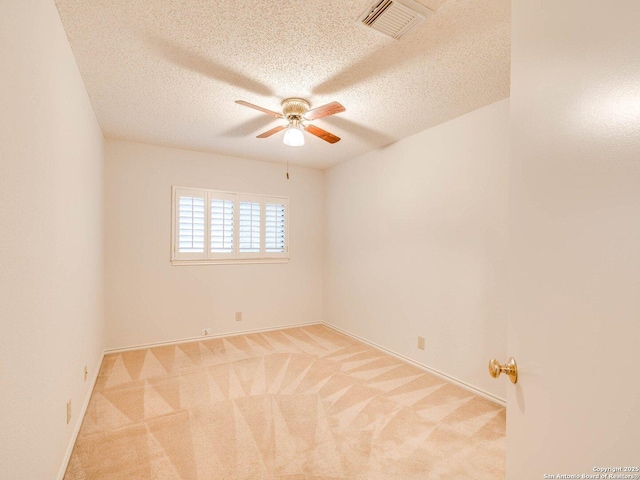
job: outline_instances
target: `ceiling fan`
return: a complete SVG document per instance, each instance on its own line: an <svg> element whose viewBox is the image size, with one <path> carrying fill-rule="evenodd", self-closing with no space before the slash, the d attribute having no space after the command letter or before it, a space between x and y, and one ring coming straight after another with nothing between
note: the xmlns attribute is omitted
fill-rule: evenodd
<svg viewBox="0 0 640 480"><path fill-rule="evenodd" d="M344 112L345 108L339 102L333 102L314 109L310 110L310 103L304 99L296 98L287 98L282 103L282 113L275 112L264 108L238 99L235 103L257 110L277 118L282 118L288 121L286 125L278 126L257 136L257 138L266 138L274 134L286 129L283 141L286 145L293 146L299 146L304 145L304 139L303 130L308 132L332 144L337 143L340 138L320 128L309 123L313 120L339 113Z"/></svg>

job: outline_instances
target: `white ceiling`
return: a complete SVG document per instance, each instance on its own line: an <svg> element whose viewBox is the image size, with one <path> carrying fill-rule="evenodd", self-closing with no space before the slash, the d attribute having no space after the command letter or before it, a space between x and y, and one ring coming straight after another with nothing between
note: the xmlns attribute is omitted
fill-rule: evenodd
<svg viewBox="0 0 640 480"><path fill-rule="evenodd" d="M435 12L415 31L397 42L356 22L371 0L320 0L57 0L58 9L105 137L212 152L246 158L324 168L359 155L508 96L510 53L510 0L419 0ZM284 122L234 103L238 98L279 112L281 99L300 96L309 100L313 108L335 100L346 106L346 112L313 122L343 139L334 146L308 134L305 147L288 147L282 144L282 132L264 140L254 136Z"/></svg>

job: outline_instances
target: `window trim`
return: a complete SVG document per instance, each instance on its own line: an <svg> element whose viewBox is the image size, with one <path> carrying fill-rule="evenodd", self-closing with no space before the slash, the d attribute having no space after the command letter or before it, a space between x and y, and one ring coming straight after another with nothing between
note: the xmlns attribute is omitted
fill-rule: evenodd
<svg viewBox="0 0 640 480"><path fill-rule="evenodd" d="M239 264L280 264L289 262L290 254L289 234L290 222L289 197L274 195L259 194L208 189L204 188L175 186L171 187L171 206L170 262L174 265L203 265L218 264L222 265ZM205 196L205 249L200 258L184 258L185 254L193 257L193 254L179 253L177 248L178 242L177 237L179 233L177 215L179 207L178 200L178 194L192 191L195 196ZM234 197L234 251L228 254L216 252L211 253L211 201L215 194L222 195L218 198ZM260 253L239 252L239 202L248 199L260 199L261 211ZM281 253L265 253L266 224L265 220L266 204L276 201L284 202L285 208L285 251Z"/></svg>

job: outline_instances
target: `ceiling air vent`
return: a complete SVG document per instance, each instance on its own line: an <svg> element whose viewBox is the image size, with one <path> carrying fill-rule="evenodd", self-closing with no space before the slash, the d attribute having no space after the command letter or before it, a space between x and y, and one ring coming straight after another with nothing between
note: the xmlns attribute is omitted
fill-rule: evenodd
<svg viewBox="0 0 640 480"><path fill-rule="evenodd" d="M419 4L412 0L375 0L365 11L359 19L359 23L361 23L395 39L398 39L409 33L424 21L426 16L433 12L429 9Z"/></svg>

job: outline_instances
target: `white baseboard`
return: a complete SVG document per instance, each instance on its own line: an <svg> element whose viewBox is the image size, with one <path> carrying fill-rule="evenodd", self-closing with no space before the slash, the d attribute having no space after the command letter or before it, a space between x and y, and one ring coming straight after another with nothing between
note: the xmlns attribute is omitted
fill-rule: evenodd
<svg viewBox="0 0 640 480"><path fill-rule="evenodd" d="M192 337L169 341L134 345L116 348L106 349L104 353L107 354L119 353L146 348L148 348L185 343L194 342L223 337L228 337L256 333L260 333L284 329L291 328L322 324L321 320L315 322L311 322L283 325L279 326L248 330L229 332L205 336Z"/></svg>
<svg viewBox="0 0 640 480"><path fill-rule="evenodd" d="M442 372L389 349L331 324L323 322L323 325L336 331L362 342L411 364L421 369L429 372L462 388L489 400L502 406L506 406L506 400L449 375Z"/></svg>
<svg viewBox="0 0 640 480"><path fill-rule="evenodd" d="M104 358L104 352L103 352L95 370L84 402L77 418L75 426L65 454L61 468L57 476L57 480L63 480L66 472L75 443L84 419L84 417L90 401Z"/></svg>

